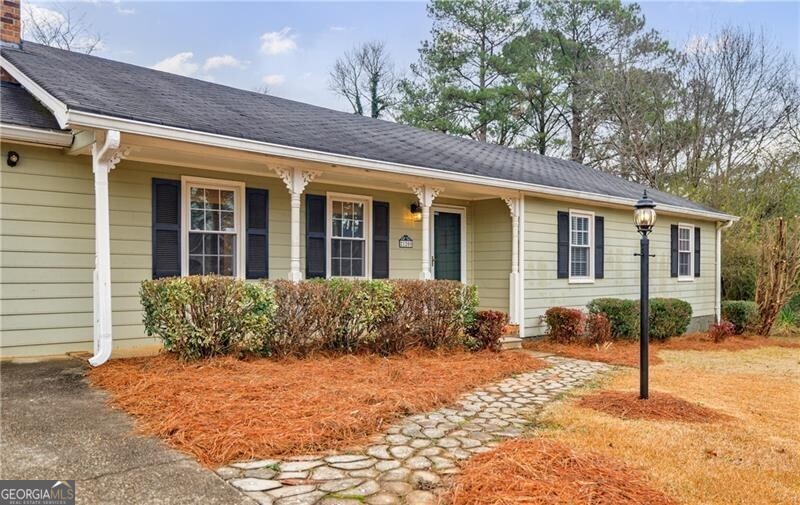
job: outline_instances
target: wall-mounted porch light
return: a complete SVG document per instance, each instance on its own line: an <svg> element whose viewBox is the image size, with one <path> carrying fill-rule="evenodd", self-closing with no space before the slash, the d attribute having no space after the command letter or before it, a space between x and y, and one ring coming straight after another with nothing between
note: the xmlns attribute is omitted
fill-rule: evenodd
<svg viewBox="0 0 800 505"><path fill-rule="evenodd" d="M422 209L420 205L416 202L414 202L410 204L409 209L415 222L418 222L422 220Z"/></svg>

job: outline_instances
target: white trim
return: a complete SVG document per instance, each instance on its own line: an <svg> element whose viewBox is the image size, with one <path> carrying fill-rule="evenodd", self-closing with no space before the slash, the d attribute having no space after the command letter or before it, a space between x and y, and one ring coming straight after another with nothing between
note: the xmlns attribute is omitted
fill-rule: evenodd
<svg viewBox="0 0 800 505"><path fill-rule="evenodd" d="M439 212L459 214L461 223L460 222L461 272L461 283L468 283L467 274L467 218L466 207L451 205L446 205L431 205L430 234L430 248L432 257L436 257L435 244L435 213ZM435 279L435 271L436 261L431 263L431 278Z"/></svg>
<svg viewBox="0 0 800 505"><path fill-rule="evenodd" d="M181 276L189 276L189 255L188 240L191 222L190 203L190 187L200 187L208 189L234 190L234 219L237 227L236 234L236 251L235 278L245 279L246 262L245 239L246 232L245 211L245 183L240 181L225 180L190 176L181 176L181 213L182 219L181 244Z"/></svg>
<svg viewBox="0 0 800 505"><path fill-rule="evenodd" d="M679 282L694 282L695 278L694 273L695 264L694 251L694 225L685 223L678 223L678 241L677 245L678 257L678 276L677 278ZM689 275L681 275L680 270L680 258L681 254L680 243L681 239L680 238L681 229L689 229Z"/></svg>
<svg viewBox="0 0 800 505"><path fill-rule="evenodd" d="M27 89L53 111L62 127L82 126L91 128L114 129L126 132L205 145L305 160L327 164L339 165L385 172L481 185L523 191L532 194L541 194L580 199L614 205L633 206L638 199L613 196L483 176L457 173L450 171L331 153L215 134L92 113L67 109L65 105L51 96L0 56L0 63ZM739 221L738 217L726 214L659 203L659 211L709 220L730 220Z"/></svg>
<svg viewBox="0 0 800 505"><path fill-rule="evenodd" d="M359 195L333 192L326 192L326 274L327 278L333 278L331 264L332 259L331 255L332 229L332 205L334 200L339 201L364 204L364 276L335 276L335 278L371 279L372 269L372 204L373 200L372 196Z"/></svg>
<svg viewBox="0 0 800 505"><path fill-rule="evenodd" d="M525 338L525 312L526 308L525 291L525 260L524 256L525 250L525 224L526 220L525 209L525 196L520 192L518 197L519 201L519 251L518 294L517 298L518 310L519 337Z"/></svg>
<svg viewBox="0 0 800 505"><path fill-rule="evenodd" d="M73 135L68 132L62 132L53 130L8 124L2 124L0 127L0 138L4 142L15 142L28 143L53 147L67 147L71 145L73 140Z"/></svg>
<svg viewBox="0 0 800 505"><path fill-rule="evenodd" d="M721 270L722 248L722 231L733 225L733 221L729 221L725 222L718 222L716 228L716 253L715 276L715 322L717 323L721 322L721 283Z"/></svg>
<svg viewBox="0 0 800 505"><path fill-rule="evenodd" d="M66 129L68 122L68 108L64 103L54 97L12 64L0 55L0 65L29 92L35 96L54 116L62 129Z"/></svg>
<svg viewBox="0 0 800 505"><path fill-rule="evenodd" d="M568 284L593 284L595 280L594 250L595 246L595 239L594 235L595 231L595 212L576 209L569 209L569 218L568 237L569 241L568 268ZM573 244L572 243L572 220L573 216L588 218L588 255L587 260L588 272L588 276L572 276L572 262L571 260Z"/></svg>

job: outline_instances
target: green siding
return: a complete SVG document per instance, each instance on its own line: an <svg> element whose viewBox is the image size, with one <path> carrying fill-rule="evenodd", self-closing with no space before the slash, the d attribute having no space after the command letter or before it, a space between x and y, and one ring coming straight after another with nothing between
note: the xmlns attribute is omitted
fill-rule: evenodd
<svg viewBox="0 0 800 505"><path fill-rule="evenodd" d="M614 209L528 197L525 201L525 336L542 335L547 330L540 318L548 308L555 306L582 308L591 300L598 297L639 298L639 258L633 255L639 251L639 236L632 223L632 210ZM716 286L715 282L716 232L714 223L698 221L664 215L660 215L651 236L651 254L655 254L650 263L651 280L650 289L652 297L674 297L684 299L692 304L694 317L714 315ZM571 210L589 211L604 217L605 231L605 279L597 279L591 284L570 284L567 279L557 279L556 274L557 253L556 248L556 217L558 212ZM679 222L701 227L701 277L687 282L670 277L670 225Z"/></svg>
<svg viewBox="0 0 800 505"><path fill-rule="evenodd" d="M509 209L505 202L499 199L475 201L473 207L474 233L472 237L474 246L474 282L479 288L479 294L482 308L509 311L509 278L511 270L512 242L512 224Z"/></svg>

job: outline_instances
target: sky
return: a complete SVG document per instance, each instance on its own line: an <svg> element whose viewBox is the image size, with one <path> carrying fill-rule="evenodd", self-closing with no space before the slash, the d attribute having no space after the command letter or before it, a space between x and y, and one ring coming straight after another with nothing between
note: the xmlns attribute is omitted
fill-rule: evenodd
<svg viewBox="0 0 800 505"><path fill-rule="evenodd" d="M408 66L417 59L420 42L428 38L431 26L424 1L290 2L107 1L30 2L36 16L54 16L53 10L68 11L73 18L81 17L101 39L102 43L93 55L159 69L245 89L257 89L266 84L271 94L340 110L348 110L348 104L328 89L328 73L338 56L362 42L377 40L385 43L399 71L407 73ZM722 27L730 25L762 31L775 43L800 61L800 2L731 1L727 2L691 1L648 1L639 3L649 27L657 30L676 47L683 47L691 40L710 37Z"/></svg>

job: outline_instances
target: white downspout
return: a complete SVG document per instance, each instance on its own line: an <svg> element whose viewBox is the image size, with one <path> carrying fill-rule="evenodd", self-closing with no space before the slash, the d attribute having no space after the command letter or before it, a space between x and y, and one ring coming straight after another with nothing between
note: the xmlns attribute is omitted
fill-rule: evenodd
<svg viewBox="0 0 800 505"><path fill-rule="evenodd" d="M110 236L108 174L126 153L120 146L120 133L115 130L108 130L101 148L96 144L92 148L95 198L95 267L93 277L94 333L94 356L88 360L92 366L99 366L106 362L111 355L112 345L111 275L110 254Z"/></svg>
<svg viewBox="0 0 800 505"><path fill-rule="evenodd" d="M732 220L725 222L718 222L716 229L716 273L715 314L715 322L718 323L721 321L721 281L722 239L722 231L730 227L735 222Z"/></svg>

